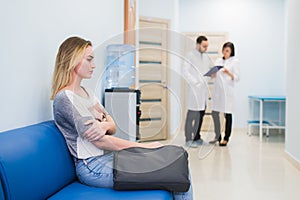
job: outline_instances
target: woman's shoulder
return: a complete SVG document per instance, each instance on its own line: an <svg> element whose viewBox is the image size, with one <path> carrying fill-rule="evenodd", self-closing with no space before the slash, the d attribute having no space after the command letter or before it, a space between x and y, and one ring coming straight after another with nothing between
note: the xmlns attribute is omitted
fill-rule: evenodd
<svg viewBox="0 0 300 200"><path fill-rule="evenodd" d="M237 57L233 56L229 58L230 61L235 62L239 62L239 59Z"/></svg>
<svg viewBox="0 0 300 200"><path fill-rule="evenodd" d="M232 65L239 66L240 64L240 63L239 59L234 56L232 57L231 58L230 62Z"/></svg>
<svg viewBox="0 0 300 200"><path fill-rule="evenodd" d="M60 90L55 96L54 100L62 98L65 96L66 96L66 90Z"/></svg>
<svg viewBox="0 0 300 200"><path fill-rule="evenodd" d="M60 102L64 99L66 98L66 94L65 90L62 90L58 92L55 96L53 100L54 105L55 104L58 104Z"/></svg>
<svg viewBox="0 0 300 200"><path fill-rule="evenodd" d="M82 99L84 98L77 94L75 92L68 88L63 88L65 89L60 90L56 95L54 99L54 102L62 101L66 100L71 99L71 100L75 98L76 99ZM91 89L82 87L87 94L88 96L89 97L85 99L92 99L94 98L94 94L92 90Z"/></svg>
<svg viewBox="0 0 300 200"><path fill-rule="evenodd" d="M64 89L60 91L56 94L56 95L54 99L54 104L60 104L64 102L66 102L66 99L67 101L70 97L71 96L73 95L73 92L69 90L65 89Z"/></svg>

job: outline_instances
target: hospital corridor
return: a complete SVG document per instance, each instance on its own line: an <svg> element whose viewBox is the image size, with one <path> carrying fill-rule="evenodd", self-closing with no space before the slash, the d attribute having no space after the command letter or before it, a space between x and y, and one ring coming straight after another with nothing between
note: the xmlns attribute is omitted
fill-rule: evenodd
<svg viewBox="0 0 300 200"><path fill-rule="evenodd" d="M300 41L300 0L92 0L52 1L27 0L1 1L0 12L1 35L0 64L1 73L0 84L0 200L61 200L65 199L80 200L295 200L300 200L300 115L299 102L300 68L299 63Z"/></svg>

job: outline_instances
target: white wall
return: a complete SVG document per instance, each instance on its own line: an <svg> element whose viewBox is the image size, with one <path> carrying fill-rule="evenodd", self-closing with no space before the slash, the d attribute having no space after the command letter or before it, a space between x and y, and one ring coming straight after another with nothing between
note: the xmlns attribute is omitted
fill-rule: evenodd
<svg viewBox="0 0 300 200"><path fill-rule="evenodd" d="M106 40L123 31L123 0L112 0L108 1L90 0L83 1L77 0L66 0L62 1L56 0L49 1L29 0L26 1L19 0L15 1L7 1L2 3L0 9L0 14L1 34L0 41L1 45L0 56L0 61L1 77L0 81L1 101L0 105L1 115L0 131L23 126L46 120L52 119L52 103L49 99L50 95L51 82L55 59L56 54L59 46L64 39L72 35L76 35L91 40L95 48L100 45Z"/></svg>
<svg viewBox="0 0 300 200"><path fill-rule="evenodd" d="M288 0L287 5L288 16L287 19L287 52L286 56L287 70L286 74L287 74L286 82L287 88L287 97L286 128L286 140L285 147L288 154L300 163L300 150L299 146L300 136L300 128L299 123L300 115L299 102L300 96L299 92L300 78L299 80L300 68L298 62L299 62L300 40L299 41L300 29L299 25L300 23L300 15L299 11L300 3L298 0Z"/></svg>
<svg viewBox="0 0 300 200"><path fill-rule="evenodd" d="M115 38L123 31L123 0L100 1L94 0L81 1L77 0L73 1L69 0L61 1L55 0L42 3L36 0L4 2L0 7L1 37L1 77L0 81L1 101L0 105L1 115L0 131L22 126L50 119L52 118L52 105L49 99L53 67L58 46L66 38L71 35L78 35L91 40L95 47L101 46L99 52L103 53L103 46L108 39ZM245 0L241 1L235 0L166 0L162 3L158 0L139 0L138 5L138 11L141 16L148 16L171 19L171 31L229 31L229 39L236 44L237 54L242 64L242 79L236 88L237 96L240 100L237 106L237 112L234 119L235 127L245 127L248 115L247 104L247 96L251 94L285 94L284 43L284 0ZM175 132L181 119L178 114L179 109L175 97L171 99L171 132ZM174 55L171 59L171 66L174 72L180 71L180 66L177 58ZM176 75L171 80L171 88L180 96L179 86ZM97 61L101 64L103 56Z"/></svg>
<svg viewBox="0 0 300 200"><path fill-rule="evenodd" d="M239 128L245 128L248 117L248 101L247 97L254 94L271 95L286 94L285 85L284 48L285 8L285 0L200 0L180 0L179 8L180 31L185 32L206 32L217 31L229 33L229 40L235 44L236 50L236 55L239 59L241 63L241 80L236 86L236 111L234 115L234 127Z"/></svg>

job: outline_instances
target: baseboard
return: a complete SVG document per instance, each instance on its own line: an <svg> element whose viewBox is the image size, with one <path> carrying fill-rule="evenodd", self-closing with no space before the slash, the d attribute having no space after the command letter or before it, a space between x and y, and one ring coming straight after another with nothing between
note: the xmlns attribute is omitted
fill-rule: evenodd
<svg viewBox="0 0 300 200"><path fill-rule="evenodd" d="M284 157L297 169L300 171L300 162L296 159L289 153L286 151L285 152Z"/></svg>

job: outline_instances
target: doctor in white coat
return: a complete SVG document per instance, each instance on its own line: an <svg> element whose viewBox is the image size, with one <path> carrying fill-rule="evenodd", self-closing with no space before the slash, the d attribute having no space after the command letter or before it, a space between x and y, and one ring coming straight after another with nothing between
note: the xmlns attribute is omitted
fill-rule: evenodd
<svg viewBox="0 0 300 200"><path fill-rule="evenodd" d="M212 63L210 59L206 53L208 46L208 39L204 36L199 36L196 41L196 48L191 51L187 53L183 68L184 77L187 84L187 92L186 105L188 110L187 112L185 124L185 134L186 146L193 147L193 148L202 145L203 141L200 134L201 127L208 97L207 80L203 75L207 72Z"/></svg>
<svg viewBox="0 0 300 200"><path fill-rule="evenodd" d="M215 66L216 65L224 66L218 72L212 75L212 78L215 78L214 88L212 94L212 114L214 123L215 133L215 139L209 142L213 144L219 141L219 146L226 146L229 140L231 134L232 124L232 115L234 108L234 86L236 82L240 80L240 72L239 61L235 56L235 52L233 43L228 42L223 45L222 51L223 57L216 60ZM220 123L219 114L220 112L224 113L225 117L225 135L222 142L221 140Z"/></svg>

